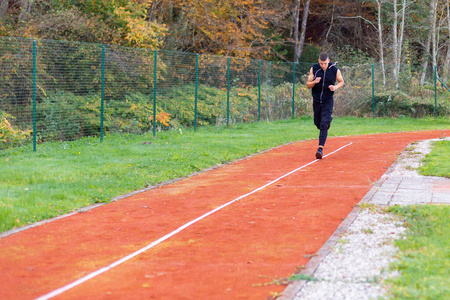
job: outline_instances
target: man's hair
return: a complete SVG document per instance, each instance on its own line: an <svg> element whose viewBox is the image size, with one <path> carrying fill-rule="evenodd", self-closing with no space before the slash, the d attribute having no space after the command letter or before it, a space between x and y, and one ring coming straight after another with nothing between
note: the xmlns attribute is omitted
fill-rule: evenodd
<svg viewBox="0 0 450 300"><path fill-rule="evenodd" d="M319 55L319 59L322 61L326 61L328 58L328 57L327 53L323 52Z"/></svg>

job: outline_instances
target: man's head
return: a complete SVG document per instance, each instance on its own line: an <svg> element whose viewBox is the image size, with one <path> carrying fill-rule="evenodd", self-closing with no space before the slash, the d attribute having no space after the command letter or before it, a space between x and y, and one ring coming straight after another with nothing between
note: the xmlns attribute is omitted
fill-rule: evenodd
<svg viewBox="0 0 450 300"><path fill-rule="evenodd" d="M319 61L318 59L321 68L324 70L326 70L328 66L328 64L330 61L329 57L328 57L327 53L323 52L319 55Z"/></svg>

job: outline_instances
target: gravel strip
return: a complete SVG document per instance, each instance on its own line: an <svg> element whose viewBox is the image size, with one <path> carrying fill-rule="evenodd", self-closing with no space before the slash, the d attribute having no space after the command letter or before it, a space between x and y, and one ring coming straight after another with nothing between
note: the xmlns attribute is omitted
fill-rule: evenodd
<svg viewBox="0 0 450 300"><path fill-rule="evenodd" d="M346 299L376 299L388 296L383 280L399 274L389 271L389 264L394 261L397 250L393 244L394 240L402 238L406 230L402 225L405 220L399 220L397 216L382 212L382 208L391 205L402 205L432 203L450 203L450 195L435 195L435 185L441 185L450 186L450 179L435 177L427 177L419 175L416 170L420 165L421 159L431 151L431 140L410 144L361 202L366 204L364 209L356 208L343 223L342 227L336 231L335 236L344 231L340 238L332 237L318 253L319 258L310 260L302 274L310 278L307 280L298 280L290 284L278 300L325 299L335 300ZM412 194L420 194L420 197L411 197Z"/></svg>
<svg viewBox="0 0 450 300"><path fill-rule="evenodd" d="M405 230L402 226L402 221L396 220L394 216L363 208L351 225L347 232L320 264L312 276L313 281L308 281L296 295L294 299L372 299L385 294L385 289L379 284L382 279L396 275L387 271L397 250L393 245L393 241L401 237Z"/></svg>

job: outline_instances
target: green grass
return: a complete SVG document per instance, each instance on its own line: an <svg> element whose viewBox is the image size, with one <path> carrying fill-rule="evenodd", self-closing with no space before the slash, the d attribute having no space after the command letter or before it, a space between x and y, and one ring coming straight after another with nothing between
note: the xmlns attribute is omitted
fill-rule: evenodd
<svg viewBox="0 0 450 300"><path fill-rule="evenodd" d="M304 274L293 274L289 279L289 281L298 281L302 280L309 281L318 281L320 280L312 276Z"/></svg>
<svg viewBox="0 0 450 300"><path fill-rule="evenodd" d="M438 141L434 143L433 151L425 157L423 161L423 165L419 169L419 173L423 175L434 176L438 176L443 177L450 178L450 141L446 140Z"/></svg>
<svg viewBox="0 0 450 300"><path fill-rule="evenodd" d="M390 267L401 272L401 276L393 278L388 281L391 285L390 291L395 299L450 299L450 206L442 206L427 205L425 206L409 206L405 207L397 206L391 207L389 210L405 218L405 223L408 228L406 239L401 239L395 242L400 249L399 260Z"/></svg>
<svg viewBox="0 0 450 300"><path fill-rule="evenodd" d="M116 196L172 179L182 177L215 165L225 163L283 144L298 140L317 139L318 133L310 116L297 119L266 123L237 124L229 127L200 127L195 133L192 129L184 130L182 135L178 130L157 133L157 137L153 137L151 133L142 135L131 135L127 134L106 136L101 144L98 138L87 138L72 142L55 142L38 145L37 152L32 152L31 146L0 151L0 232L60 215L91 204L109 201ZM436 119L376 119L336 118L328 135L333 136L450 128L450 120L442 118Z"/></svg>
<svg viewBox="0 0 450 300"><path fill-rule="evenodd" d="M408 206L404 207L398 206L391 207L387 210L403 217L408 228L406 238L395 241L400 250L399 259L392 264L391 268L399 271L401 275L388 281L391 287L390 291L395 299L450 299L450 206L442 205L427 205L423 206ZM427 155L420 170L423 175L441 176L450 177L450 141L437 141L431 153Z"/></svg>

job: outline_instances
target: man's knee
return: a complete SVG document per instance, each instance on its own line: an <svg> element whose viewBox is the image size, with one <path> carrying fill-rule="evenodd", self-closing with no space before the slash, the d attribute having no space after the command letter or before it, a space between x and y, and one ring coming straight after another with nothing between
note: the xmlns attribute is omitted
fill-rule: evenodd
<svg viewBox="0 0 450 300"><path fill-rule="evenodd" d="M320 125L320 127L317 127L321 130L328 130L330 126L330 122L321 122Z"/></svg>

